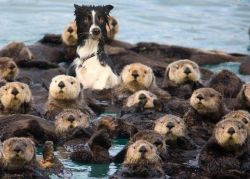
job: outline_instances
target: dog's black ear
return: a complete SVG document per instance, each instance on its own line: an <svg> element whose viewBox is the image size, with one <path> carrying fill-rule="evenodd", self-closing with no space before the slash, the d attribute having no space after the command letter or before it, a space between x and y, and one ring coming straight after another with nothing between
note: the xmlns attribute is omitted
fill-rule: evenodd
<svg viewBox="0 0 250 179"><path fill-rule="evenodd" d="M111 5L108 5L104 6L104 7L106 15L107 14L111 13L110 12L114 7Z"/></svg>
<svg viewBox="0 0 250 179"><path fill-rule="evenodd" d="M76 4L74 4L75 10L76 10L81 8L82 7Z"/></svg>

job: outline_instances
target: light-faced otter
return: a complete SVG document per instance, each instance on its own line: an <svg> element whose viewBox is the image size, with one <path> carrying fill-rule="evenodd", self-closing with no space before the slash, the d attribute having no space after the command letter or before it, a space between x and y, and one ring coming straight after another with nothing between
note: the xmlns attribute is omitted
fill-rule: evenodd
<svg viewBox="0 0 250 179"><path fill-rule="evenodd" d="M77 27L75 21L71 21L64 29L63 33L62 34L62 40L65 45L70 46L76 46L78 37L77 36Z"/></svg>
<svg viewBox="0 0 250 179"><path fill-rule="evenodd" d="M125 159L121 167L111 178L133 178L165 178L165 176L164 172L162 168L161 159L158 154L157 152L157 148L152 144L144 140L137 140L137 141L129 146L126 155Z"/></svg>
<svg viewBox="0 0 250 179"><path fill-rule="evenodd" d="M250 166L249 159L249 147L247 143L248 137L246 128L241 122L233 120L222 120L216 125L214 130L213 135L207 143L203 148L199 156L199 167L208 175L213 178L220 178L224 177L231 178L249 178L249 170Z"/></svg>
<svg viewBox="0 0 250 179"><path fill-rule="evenodd" d="M236 98L230 98L229 101L225 101L229 103L226 105L228 105L230 109L232 109L237 110L235 109L249 110L250 108L250 84L249 83L242 85L242 87Z"/></svg>
<svg viewBox="0 0 250 179"><path fill-rule="evenodd" d="M0 79L3 79L10 82L14 81L19 73L19 69L16 64L13 60L13 59L6 57L0 57Z"/></svg>
<svg viewBox="0 0 250 179"><path fill-rule="evenodd" d="M121 73L121 82L118 86L114 88L114 92L115 100L122 101L123 101L130 95L140 90L147 90L153 93L159 97L160 99L164 99L168 100L170 97L169 93L159 88L156 83L154 73L153 75L153 70L149 67L140 63L134 63L124 67Z"/></svg>
<svg viewBox="0 0 250 179"><path fill-rule="evenodd" d="M244 83L237 75L230 71L226 70L223 70L218 73L214 74L211 78L209 82L208 87L212 88L219 92L226 98L232 98L236 97L239 92L241 88Z"/></svg>
<svg viewBox="0 0 250 179"><path fill-rule="evenodd" d="M47 103L45 107L45 118L47 119L54 120L56 115L58 114L66 108L78 109L85 113L87 112L91 113L92 112L90 108L88 107L86 103L82 92L81 91L81 85L79 81L75 78L70 76L62 75L58 75L52 79L49 89L49 95Z"/></svg>
<svg viewBox="0 0 250 179"><path fill-rule="evenodd" d="M199 68L199 66L194 62L190 60L186 59L184 60L180 60L170 63L166 68L164 79L163 84L162 82L162 87L168 91L169 91L172 96L177 96L183 98L189 98L192 94L193 91L204 86L198 81L200 81L201 75Z"/></svg>
<svg viewBox="0 0 250 179"><path fill-rule="evenodd" d="M0 109L2 114L25 113L29 112L31 108L32 95L30 90L29 86L23 83L17 82L10 82L0 88Z"/></svg>
<svg viewBox="0 0 250 179"><path fill-rule="evenodd" d="M2 154L2 158L0 160L0 168L1 168L3 172L3 176L10 177L15 177L34 178L38 177L44 178L48 178L48 177L41 169L37 161L36 160L36 151L34 143L28 138L22 138L24 137L18 138L14 137L4 141L3 144Z"/></svg>
<svg viewBox="0 0 250 179"><path fill-rule="evenodd" d="M108 18L108 24L106 26L107 32L107 36L109 40L114 40L116 35L119 31L119 26L118 21L114 18L116 17L110 16Z"/></svg>

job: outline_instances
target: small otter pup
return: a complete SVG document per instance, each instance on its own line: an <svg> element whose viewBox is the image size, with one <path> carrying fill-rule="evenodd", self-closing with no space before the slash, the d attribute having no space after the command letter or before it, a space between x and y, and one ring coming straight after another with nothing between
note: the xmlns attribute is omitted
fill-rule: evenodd
<svg viewBox="0 0 250 179"><path fill-rule="evenodd" d="M199 167L208 175L213 178L221 178L225 177L230 178L248 178L249 176L250 163L249 160L249 147L247 143L248 138L247 131L245 127L241 122L233 120L222 120L216 125L214 130L213 135L207 143L203 148L199 156Z"/></svg>
<svg viewBox="0 0 250 179"><path fill-rule="evenodd" d="M49 178L40 167L37 161L36 160L36 151L34 143L28 138L24 138L22 137L18 138L14 137L4 141L3 144L2 154L2 158L0 160L0 169L2 169L2 173L0 175L4 174L3 175L3 177L15 177L34 178L40 178L38 177L45 178Z"/></svg>
<svg viewBox="0 0 250 179"><path fill-rule="evenodd" d="M165 178L165 176L164 172L162 168L161 159L158 154L157 152L157 148L152 144L144 140L139 140L129 146L126 155L125 160L122 165L121 168L110 178L127 178L131 177L136 178Z"/></svg>
<svg viewBox="0 0 250 179"><path fill-rule="evenodd" d="M232 101L229 101L230 103L229 102L229 107L233 109L240 109L249 110L250 108L250 85L249 83L247 84L242 85L242 87L240 91L235 99L229 99ZM231 102L232 104L230 104Z"/></svg>
<svg viewBox="0 0 250 179"><path fill-rule="evenodd" d="M203 87L203 85L199 82L200 80L201 75L198 64L190 60L186 59L182 60L180 60L170 63L166 68L164 79L162 86L162 88L163 88L170 92L171 95L174 96L187 99L191 96L193 91L199 88Z"/></svg>
<svg viewBox="0 0 250 179"><path fill-rule="evenodd" d="M58 75L52 79L49 89L49 95L48 100L45 107L45 118L51 120L55 120L55 116L65 109L66 108L78 109L85 113L89 113L93 114L92 110L88 107L86 103L82 92L81 91L81 85L79 81L75 78L70 76L62 75Z"/></svg>
<svg viewBox="0 0 250 179"><path fill-rule="evenodd" d="M19 69L16 64L13 60L13 59L6 57L0 57L0 79L3 79L9 82L10 82L14 81L19 73Z"/></svg>
<svg viewBox="0 0 250 179"><path fill-rule="evenodd" d="M116 17L110 16L108 18L108 24L106 26L107 32L107 36L109 40L114 40L116 35L119 31L119 26L118 21L114 18Z"/></svg>
<svg viewBox="0 0 250 179"><path fill-rule="evenodd" d="M161 99L168 100L170 97L169 93L159 88L156 83L154 73L153 75L153 70L149 67L140 63L134 63L124 67L121 73L121 82L118 86L114 88L114 102L122 102L130 95L140 90L147 90L153 93L159 97Z"/></svg>
<svg viewBox="0 0 250 179"><path fill-rule="evenodd" d="M29 86L23 83L17 82L10 82L0 88L0 112L1 114L5 114L22 113L22 114L27 113L30 111L31 107L32 95Z"/></svg>

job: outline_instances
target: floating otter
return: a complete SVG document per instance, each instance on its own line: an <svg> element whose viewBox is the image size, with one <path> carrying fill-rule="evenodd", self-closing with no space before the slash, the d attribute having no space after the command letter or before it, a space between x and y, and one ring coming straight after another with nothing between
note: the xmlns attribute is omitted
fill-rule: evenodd
<svg viewBox="0 0 250 179"><path fill-rule="evenodd" d="M4 141L3 146L2 153L2 157L0 160L0 170L1 168L3 173L0 174L7 178L10 177L15 177L34 178L38 177L45 178L49 178L41 168L36 160L36 151L34 143L28 138L18 138L14 137Z"/></svg>
<svg viewBox="0 0 250 179"><path fill-rule="evenodd" d="M62 40L65 45L70 46L76 46L77 44L77 38L78 40L77 31L77 27L75 21L71 21L65 28L62 34Z"/></svg>
<svg viewBox="0 0 250 179"><path fill-rule="evenodd" d="M183 60L180 60L170 63L166 68L164 79L162 86L165 89L169 91L172 96L177 96L183 98L189 98L192 94L193 91L197 89L202 87L202 84L198 81L200 81L201 74L199 68L199 66L194 62L187 59Z"/></svg>
<svg viewBox="0 0 250 179"><path fill-rule="evenodd" d="M0 57L0 79L3 79L10 82L14 81L19 73L19 69L16 64L13 60L13 59L6 57Z"/></svg>
<svg viewBox="0 0 250 179"><path fill-rule="evenodd" d="M161 163L161 159L158 154L157 152L157 148L152 144L144 140L139 140L129 146L127 151L126 154L125 160L122 165L121 168L110 178L127 178L131 177L136 178L165 178L165 176Z"/></svg>
<svg viewBox="0 0 250 179"><path fill-rule="evenodd" d="M32 96L29 86L23 83L17 82L10 82L0 88L0 108L1 114L5 114L22 113L27 113L29 112L31 108L31 104Z"/></svg>
<svg viewBox="0 0 250 179"><path fill-rule="evenodd" d="M249 178L249 166L250 168L249 159L249 147L247 141L248 139L247 130L241 122L233 120L223 120L218 123L215 127L213 135L204 147L201 152L199 156L199 167L208 175L213 178L221 178L225 177L230 178Z"/></svg>
<svg viewBox="0 0 250 179"><path fill-rule="evenodd" d="M109 40L114 40L116 35L119 31L119 26L118 21L114 18L116 17L110 16L108 18L108 24L106 26L107 32L107 36Z"/></svg>
<svg viewBox="0 0 250 179"><path fill-rule="evenodd" d="M169 93L159 88L156 84L155 77L151 68L147 66L140 63L134 63L124 67L121 73L121 84L114 88L115 98L114 100L121 101L122 101L130 95L140 90L147 90L153 93L159 97L160 99L164 99L168 100L170 97Z"/></svg>
<svg viewBox="0 0 250 179"><path fill-rule="evenodd" d="M64 75L58 75L52 79L49 90L49 95L47 103L45 109L45 118L47 119L54 120L56 115L58 114L66 108L78 109L85 113L93 113L86 103L82 92L81 91L81 86L77 79L73 77Z"/></svg>

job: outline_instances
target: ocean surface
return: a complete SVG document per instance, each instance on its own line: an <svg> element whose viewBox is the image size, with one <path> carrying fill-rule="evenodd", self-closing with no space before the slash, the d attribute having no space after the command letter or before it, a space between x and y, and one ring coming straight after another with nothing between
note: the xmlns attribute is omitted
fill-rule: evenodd
<svg viewBox="0 0 250 179"><path fill-rule="evenodd" d="M220 50L228 52L250 54L250 43L248 34L248 30L250 26L250 0L151 0L104 0L100 1L88 0L0 0L0 23L1 27L0 34L0 47L13 40L23 41L28 44L32 44L38 40L46 33L61 33L68 22L74 19L74 8L73 4L89 4L102 5L111 4L115 7L112 11L112 15L118 19L120 26L120 30L117 39L135 43L142 41L150 41L167 44L172 44L214 50ZM106 165L81 165L74 163L69 160L61 159L66 168L72 170L73 174L72 178L107 178L107 176L115 172L118 166L114 164ZM226 63L218 65L207 65L206 67L214 71L218 71L225 68L237 73L243 80L250 82L250 77L239 75L238 71L239 67L239 63ZM123 147L126 141L122 140L114 140L110 152L113 156Z"/></svg>

